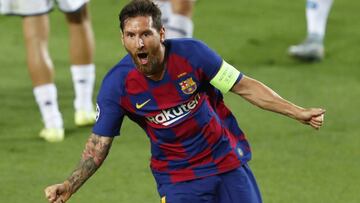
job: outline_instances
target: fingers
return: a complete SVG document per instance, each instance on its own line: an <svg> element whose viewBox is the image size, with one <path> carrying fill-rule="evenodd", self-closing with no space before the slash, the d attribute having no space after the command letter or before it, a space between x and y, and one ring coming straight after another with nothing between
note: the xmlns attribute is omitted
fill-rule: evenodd
<svg viewBox="0 0 360 203"><path fill-rule="evenodd" d="M317 108L315 109L310 109L313 111L312 114L314 116L318 116L322 115L327 111L325 109Z"/></svg>
<svg viewBox="0 0 360 203"><path fill-rule="evenodd" d="M316 116L312 117L310 121L309 120L309 124L312 125L310 126L318 130L323 125L324 121L324 114L323 114Z"/></svg>
<svg viewBox="0 0 360 203"><path fill-rule="evenodd" d="M60 192L61 185L59 184L51 186L48 187L44 190L46 198L47 198L50 203L64 203L65 201L64 202L61 196L60 196L62 192Z"/></svg>
<svg viewBox="0 0 360 203"><path fill-rule="evenodd" d="M318 130L323 125L324 121L324 114L326 111L325 109L319 108L309 108L311 109L306 109L304 110L301 118L299 119L301 123L307 124L314 128Z"/></svg>
<svg viewBox="0 0 360 203"><path fill-rule="evenodd" d="M56 195L56 190L53 186L49 186L51 187L48 187L44 190L46 198L47 198L49 202L54 202L56 198L57 194Z"/></svg>
<svg viewBox="0 0 360 203"><path fill-rule="evenodd" d="M53 203L66 203L61 199L63 198L60 198L56 199L57 200Z"/></svg>

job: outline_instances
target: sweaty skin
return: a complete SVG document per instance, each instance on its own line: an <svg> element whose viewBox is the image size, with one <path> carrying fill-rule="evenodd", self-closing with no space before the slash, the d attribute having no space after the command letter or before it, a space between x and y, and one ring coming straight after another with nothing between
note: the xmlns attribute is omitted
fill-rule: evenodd
<svg viewBox="0 0 360 203"><path fill-rule="evenodd" d="M153 22L151 16L139 16L137 17L130 18L125 21L125 25L122 37L122 41L124 46L127 51L132 57L137 69L142 73L148 77L154 80L158 80L162 78L164 71L165 67L164 65L165 47L163 43L165 39L165 31L163 27L158 32L153 26Z"/></svg>
<svg viewBox="0 0 360 203"><path fill-rule="evenodd" d="M235 84L231 90L234 93L239 95L251 103L263 109L270 111L276 112L297 120L302 123L310 126L316 129L318 129L323 125L323 121L325 110L320 108L308 108L308 109L300 107L284 99L271 89L262 83L256 80L246 76L245 76L236 84Z"/></svg>

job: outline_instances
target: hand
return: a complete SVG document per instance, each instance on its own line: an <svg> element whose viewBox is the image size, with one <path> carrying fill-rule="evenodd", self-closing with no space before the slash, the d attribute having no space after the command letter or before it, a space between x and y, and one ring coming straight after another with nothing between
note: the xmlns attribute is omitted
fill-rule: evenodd
<svg viewBox="0 0 360 203"><path fill-rule="evenodd" d="M324 109L316 108L312 108L308 109L304 109L299 113L301 114L297 115L296 119L305 124L309 125L314 128L318 130L323 124L324 122L324 117L325 111Z"/></svg>
<svg viewBox="0 0 360 203"><path fill-rule="evenodd" d="M65 203L70 197L71 196L70 187L68 183L69 182L64 182L64 183L52 185L47 187L44 191L46 197L50 203Z"/></svg>

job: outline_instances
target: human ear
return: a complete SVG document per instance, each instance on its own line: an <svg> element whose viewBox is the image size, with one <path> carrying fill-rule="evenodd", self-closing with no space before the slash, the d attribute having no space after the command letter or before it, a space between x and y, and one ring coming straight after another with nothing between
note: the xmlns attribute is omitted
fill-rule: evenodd
<svg viewBox="0 0 360 203"><path fill-rule="evenodd" d="M160 40L162 44L165 40L165 29L163 26L160 30L159 35L160 33Z"/></svg>

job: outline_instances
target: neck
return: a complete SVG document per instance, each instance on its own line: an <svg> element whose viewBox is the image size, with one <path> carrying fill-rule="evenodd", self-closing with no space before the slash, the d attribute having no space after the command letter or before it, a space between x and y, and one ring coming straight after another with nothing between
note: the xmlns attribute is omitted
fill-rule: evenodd
<svg viewBox="0 0 360 203"><path fill-rule="evenodd" d="M164 76L164 75L166 68L166 49L164 44L161 44L160 50L161 54L160 63L159 65L160 67L159 71L155 73L150 75L146 75L146 77L155 81L157 81L161 80Z"/></svg>
<svg viewBox="0 0 360 203"><path fill-rule="evenodd" d="M166 68L164 67L166 67L164 63L160 64L161 68L160 71L159 71L156 73L150 75L146 75L146 77L152 80L157 81L161 80L164 76L165 70Z"/></svg>

